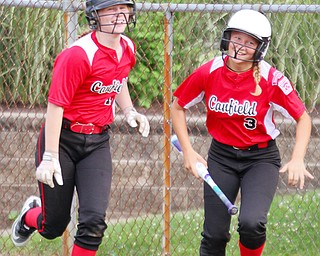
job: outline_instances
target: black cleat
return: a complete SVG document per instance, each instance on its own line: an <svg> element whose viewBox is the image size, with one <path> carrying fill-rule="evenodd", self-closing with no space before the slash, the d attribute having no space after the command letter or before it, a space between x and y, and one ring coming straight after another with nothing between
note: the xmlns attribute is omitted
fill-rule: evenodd
<svg viewBox="0 0 320 256"><path fill-rule="evenodd" d="M39 197L34 196L30 196L25 202L18 217L15 221L12 226L12 231L11 238L15 246L24 246L30 238L32 234L36 229L35 228L31 228L25 225L24 223L24 219L26 212L33 208L40 207L41 207L41 201Z"/></svg>

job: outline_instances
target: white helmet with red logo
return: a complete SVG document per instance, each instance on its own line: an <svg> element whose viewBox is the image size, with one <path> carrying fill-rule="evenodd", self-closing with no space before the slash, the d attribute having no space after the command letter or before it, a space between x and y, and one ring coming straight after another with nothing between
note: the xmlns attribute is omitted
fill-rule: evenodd
<svg viewBox="0 0 320 256"><path fill-rule="evenodd" d="M228 51L231 35L231 31L238 31L249 35L258 40L259 44L256 50L254 57L254 62L258 62L262 60L266 54L270 43L271 37L271 26L269 21L265 15L258 11L247 9L249 10L241 10L235 13L230 19L226 28L223 33L220 45L220 50L223 52Z"/></svg>

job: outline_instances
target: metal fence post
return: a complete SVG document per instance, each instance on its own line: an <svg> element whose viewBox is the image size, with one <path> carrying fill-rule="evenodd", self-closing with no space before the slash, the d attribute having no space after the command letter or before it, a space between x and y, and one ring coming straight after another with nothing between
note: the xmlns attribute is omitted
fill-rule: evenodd
<svg viewBox="0 0 320 256"><path fill-rule="evenodd" d="M64 21L64 25L65 29L64 38L65 45L68 46L72 44L77 38L78 16L77 12L78 10L77 6L79 5L79 0L63 0L63 6L64 16L63 14ZM74 192L73 200L70 215L71 213L71 220L65 231L62 236L62 252L63 256L67 256L71 255L71 251L73 246L74 240L73 242L76 231L77 213L78 203L76 191Z"/></svg>
<svg viewBox="0 0 320 256"><path fill-rule="evenodd" d="M63 0L63 1L64 21L65 32L64 34L65 38L64 39L66 46L68 46L72 44L77 38L77 29L79 25L78 18L78 11L79 1L77 0Z"/></svg>
<svg viewBox="0 0 320 256"><path fill-rule="evenodd" d="M77 195L75 190L74 193L71 210L71 220L62 236L62 256L67 256L71 255L71 251L73 246L74 241L74 237L76 232L77 216L78 200Z"/></svg>
<svg viewBox="0 0 320 256"><path fill-rule="evenodd" d="M171 134L170 117L171 90L172 78L172 55L171 57L172 49L172 37L173 37L172 33L173 29L172 30L173 14L169 11L165 11L164 42L164 83L164 101L163 105L164 115L164 122L163 126L164 130L164 185L163 195L164 197L163 208L163 255L170 255L170 221L171 199L170 188L171 190L170 161L170 138Z"/></svg>

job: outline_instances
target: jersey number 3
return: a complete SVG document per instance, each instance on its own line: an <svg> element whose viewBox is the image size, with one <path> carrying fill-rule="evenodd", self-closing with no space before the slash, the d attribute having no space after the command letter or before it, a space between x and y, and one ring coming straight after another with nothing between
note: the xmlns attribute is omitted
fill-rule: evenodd
<svg viewBox="0 0 320 256"><path fill-rule="evenodd" d="M257 126L257 120L255 118L247 117L249 118L245 118L244 121L244 125L246 129L250 130L254 130Z"/></svg>

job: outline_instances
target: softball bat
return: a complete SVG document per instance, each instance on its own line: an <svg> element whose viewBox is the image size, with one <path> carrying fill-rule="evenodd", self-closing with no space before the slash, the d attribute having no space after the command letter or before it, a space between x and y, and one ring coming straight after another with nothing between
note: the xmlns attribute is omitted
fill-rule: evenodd
<svg viewBox="0 0 320 256"><path fill-rule="evenodd" d="M219 187L214 181L210 175L207 169L204 164L203 164L199 162L197 163L196 164L196 169L198 174L212 189L225 205L227 207L229 215L234 215L238 213L238 208L233 204L230 201L225 195ZM180 154L183 154L181 146L176 135L171 136L171 142L174 147L178 150Z"/></svg>

